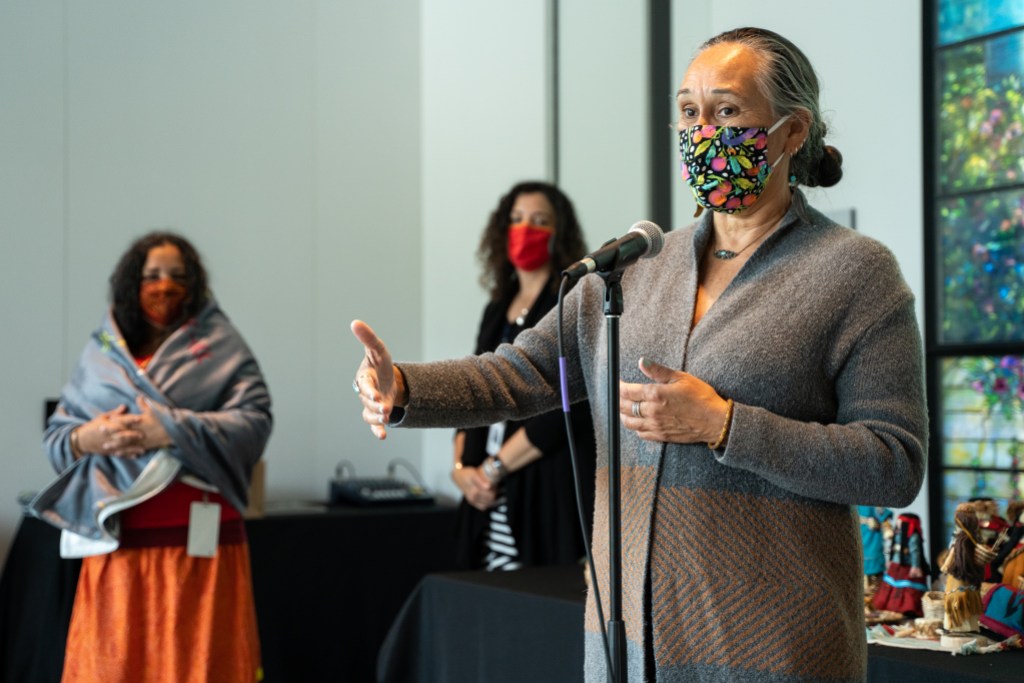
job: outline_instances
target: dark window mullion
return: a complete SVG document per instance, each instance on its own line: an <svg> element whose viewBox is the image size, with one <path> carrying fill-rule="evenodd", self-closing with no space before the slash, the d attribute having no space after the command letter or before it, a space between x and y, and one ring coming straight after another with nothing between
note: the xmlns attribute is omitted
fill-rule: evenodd
<svg viewBox="0 0 1024 683"><path fill-rule="evenodd" d="M934 197L936 204L954 199L975 197L980 195L1014 191L1019 190L1024 191L1024 182L1013 182L988 187L944 193L937 193Z"/></svg>
<svg viewBox="0 0 1024 683"><path fill-rule="evenodd" d="M1024 470L1019 469L1007 468L981 467L957 466L944 466L943 468L944 472L970 472L1006 474L1022 473Z"/></svg>
<svg viewBox="0 0 1024 683"><path fill-rule="evenodd" d="M936 56L943 52L981 43L988 43L1011 34L1024 31L1024 25L997 30L993 32L979 35L951 43L941 45L937 45L937 40L935 41L936 47Z"/></svg>

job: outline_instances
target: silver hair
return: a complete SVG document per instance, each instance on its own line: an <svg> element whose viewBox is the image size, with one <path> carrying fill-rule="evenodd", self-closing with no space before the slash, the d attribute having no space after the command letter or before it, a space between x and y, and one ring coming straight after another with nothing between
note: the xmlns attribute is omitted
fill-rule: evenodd
<svg viewBox="0 0 1024 683"><path fill-rule="evenodd" d="M802 146L791 158L790 172L795 178L796 183L811 186L833 186L842 178L842 156L836 148L824 144L827 127L822 118L819 101L819 81L811 63L800 49L784 37L766 29L747 27L724 32L708 40L701 46L700 51L721 43L735 43L745 45L765 58L755 77L761 91L769 101L777 117L804 111L810 120L808 134Z"/></svg>

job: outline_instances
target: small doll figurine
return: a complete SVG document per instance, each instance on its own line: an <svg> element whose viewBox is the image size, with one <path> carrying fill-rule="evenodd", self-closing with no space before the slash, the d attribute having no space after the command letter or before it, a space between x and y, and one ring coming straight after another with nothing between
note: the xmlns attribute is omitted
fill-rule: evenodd
<svg viewBox="0 0 1024 683"><path fill-rule="evenodd" d="M1006 526L1006 522L999 515L998 504L992 497L976 497L968 500L968 503L972 505L975 511L978 520L980 536L977 537L978 542L986 545L991 546L995 539L995 534L989 530L1001 526Z"/></svg>
<svg viewBox="0 0 1024 683"><path fill-rule="evenodd" d="M1013 526L1009 530L1007 540L1001 547L996 557L991 564L993 571L993 581L1004 583L1016 589L1024 589L1024 531L1024 501L1015 501L1008 504L1007 511L1007 519L1012 521Z"/></svg>
<svg viewBox="0 0 1024 683"><path fill-rule="evenodd" d="M876 593L880 584L885 568L885 544L891 541L893 533L891 520L893 516L892 511L886 508L862 505L858 506L864 561L864 591L866 599L871 599Z"/></svg>
<svg viewBox="0 0 1024 683"><path fill-rule="evenodd" d="M998 505L995 500L989 497L971 498L968 502L974 506L979 525L978 545L976 551L978 562L984 566L983 582L995 582L996 569L993 563L1000 547L1007 539L1009 526L1006 520L999 515Z"/></svg>
<svg viewBox="0 0 1024 683"><path fill-rule="evenodd" d="M928 591L928 575L929 569L924 550L920 519L916 514L904 513L898 516L888 565L878 590L874 597L872 604L875 609L902 613L907 616L921 617L923 613L921 600L924 593Z"/></svg>
<svg viewBox="0 0 1024 683"><path fill-rule="evenodd" d="M956 527L953 534L951 546L942 568L943 572L947 574L945 600L944 630L952 632L976 632L979 628L979 617L983 611L980 587L983 577L984 567L977 560L975 551L977 547L980 527L974 506L970 503L962 503L955 509L954 520Z"/></svg>

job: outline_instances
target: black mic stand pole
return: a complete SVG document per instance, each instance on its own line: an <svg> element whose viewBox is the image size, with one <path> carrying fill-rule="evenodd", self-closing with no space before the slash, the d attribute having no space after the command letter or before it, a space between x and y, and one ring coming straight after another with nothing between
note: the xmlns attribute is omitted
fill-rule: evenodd
<svg viewBox="0 0 1024 683"><path fill-rule="evenodd" d="M619 384L619 320L623 310L623 299L621 285L622 270L617 270L607 273L600 273L606 284L604 307L607 336L608 475L609 575L609 618L607 624L611 666L608 676L610 683L627 683L626 633L621 611L622 582L621 577L621 502Z"/></svg>

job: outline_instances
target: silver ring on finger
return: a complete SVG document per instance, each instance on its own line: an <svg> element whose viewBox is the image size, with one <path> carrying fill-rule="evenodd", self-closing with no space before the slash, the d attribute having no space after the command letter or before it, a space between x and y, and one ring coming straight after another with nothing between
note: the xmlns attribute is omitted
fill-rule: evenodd
<svg viewBox="0 0 1024 683"><path fill-rule="evenodd" d="M639 418L643 417L641 409L641 401L634 401L632 405L632 409L631 411L633 416Z"/></svg>
<svg viewBox="0 0 1024 683"><path fill-rule="evenodd" d="M355 394L359 394L360 392L360 388L359 388L357 380L353 380L352 385L353 390Z"/></svg>

